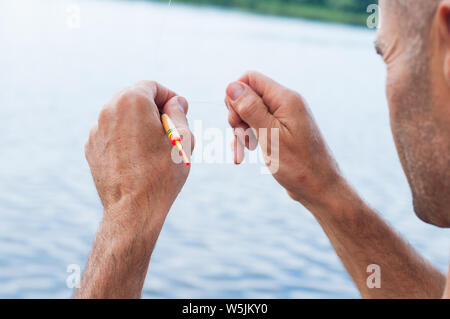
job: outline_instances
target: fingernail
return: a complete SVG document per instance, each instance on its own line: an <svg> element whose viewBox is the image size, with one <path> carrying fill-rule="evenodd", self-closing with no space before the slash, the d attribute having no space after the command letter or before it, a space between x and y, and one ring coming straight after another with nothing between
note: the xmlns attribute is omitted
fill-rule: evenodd
<svg viewBox="0 0 450 319"><path fill-rule="evenodd" d="M177 96L176 101L178 105L183 111L183 112L187 112L186 111L188 107L187 102L184 98L180 97L178 97Z"/></svg>
<svg viewBox="0 0 450 319"><path fill-rule="evenodd" d="M240 98L244 92L245 91L245 87L241 83L237 82L234 82L228 86L227 93L228 96L234 101Z"/></svg>

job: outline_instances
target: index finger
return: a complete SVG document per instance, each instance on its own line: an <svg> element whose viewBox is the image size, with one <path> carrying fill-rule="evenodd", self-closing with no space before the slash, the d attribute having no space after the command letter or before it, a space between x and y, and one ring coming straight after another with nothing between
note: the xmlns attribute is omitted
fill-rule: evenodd
<svg viewBox="0 0 450 319"><path fill-rule="evenodd" d="M271 113L274 114L276 110L280 107L281 103L279 102L283 100L283 95L285 92L286 88L282 85L270 78L256 71L248 71L238 80L246 84L251 88L261 97Z"/></svg>
<svg viewBox="0 0 450 319"><path fill-rule="evenodd" d="M225 103L229 111L228 121L230 125L234 130L234 133L238 140L241 144L246 146L250 150L255 150L258 144L258 141L253 131L248 124L243 121L233 108L229 104L228 98L226 98Z"/></svg>

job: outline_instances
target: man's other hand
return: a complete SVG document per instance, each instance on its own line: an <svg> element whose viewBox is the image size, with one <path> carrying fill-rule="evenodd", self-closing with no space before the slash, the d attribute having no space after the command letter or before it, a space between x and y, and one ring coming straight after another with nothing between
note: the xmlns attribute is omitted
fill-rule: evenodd
<svg viewBox="0 0 450 319"><path fill-rule="evenodd" d="M290 196L306 206L321 204L325 200L334 196L326 196L343 181L337 165L322 136L309 109L300 95L265 76L257 72L252 71L245 74L236 82L231 83L227 88L225 101L229 111L229 123L236 130L234 143L235 163L240 164L244 158L244 146L250 149L256 148L255 137L260 140L266 163L277 163L277 169L273 174L276 179L287 191ZM274 154L279 158L275 158L270 149L273 142L268 139L259 137L259 129L267 129L267 136L271 136L271 129L279 129L279 153ZM243 136L242 131L250 127L252 131Z"/></svg>

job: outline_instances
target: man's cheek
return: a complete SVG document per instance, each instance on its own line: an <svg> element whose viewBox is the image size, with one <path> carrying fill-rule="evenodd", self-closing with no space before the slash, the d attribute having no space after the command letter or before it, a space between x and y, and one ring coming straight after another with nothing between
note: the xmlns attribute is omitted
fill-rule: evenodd
<svg viewBox="0 0 450 319"><path fill-rule="evenodd" d="M395 123L403 119L408 111L402 108L408 105L409 96L408 89L407 81L402 78L399 73L394 73L388 75L386 82L386 96L389 108L391 122Z"/></svg>
<svg viewBox="0 0 450 319"><path fill-rule="evenodd" d="M396 104L398 92L396 90L395 86L395 82L393 81L388 77L386 83L386 96L388 104L389 112L390 112L391 120L393 120L393 115L395 115L397 111L397 102Z"/></svg>

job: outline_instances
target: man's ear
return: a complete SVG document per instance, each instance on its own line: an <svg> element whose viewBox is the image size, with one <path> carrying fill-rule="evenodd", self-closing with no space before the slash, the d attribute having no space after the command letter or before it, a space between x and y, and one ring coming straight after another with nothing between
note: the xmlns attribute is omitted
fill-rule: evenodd
<svg viewBox="0 0 450 319"><path fill-rule="evenodd" d="M443 0L440 4L438 8L437 16L437 20L440 32L443 42L443 46L446 51L444 55L444 75L449 86L450 86L450 0Z"/></svg>

